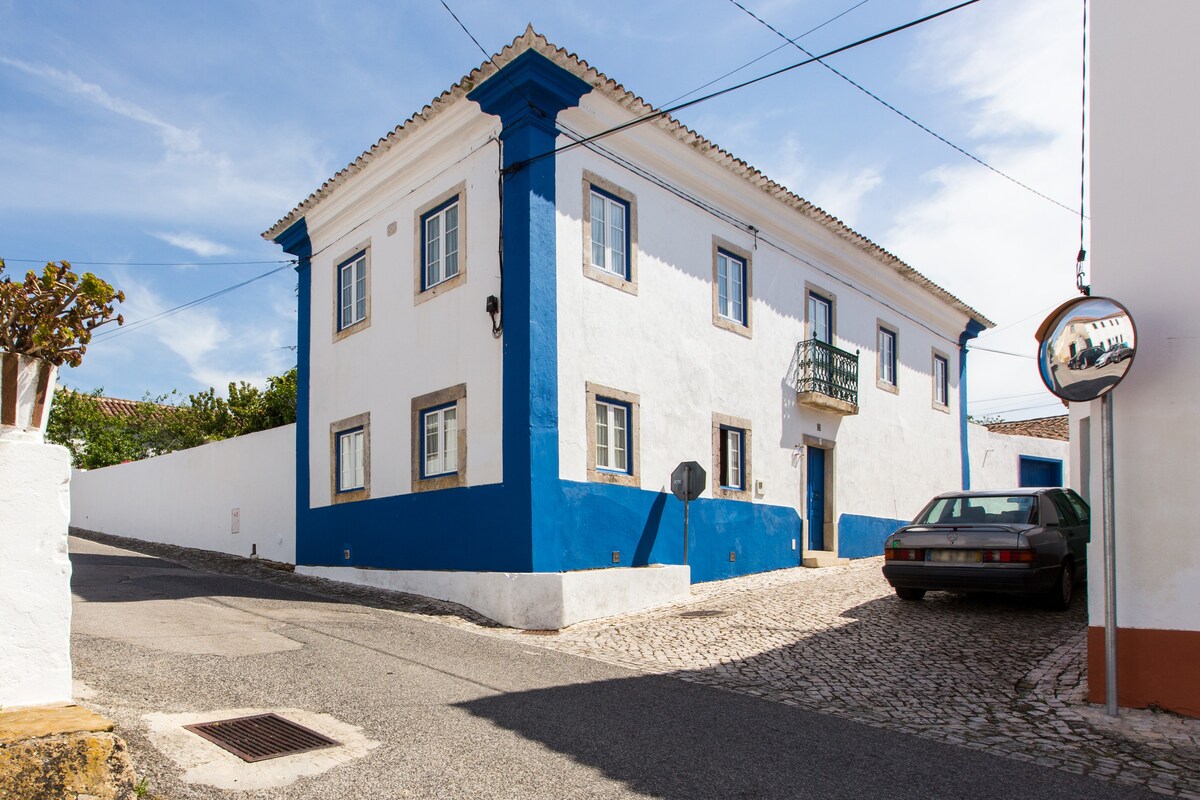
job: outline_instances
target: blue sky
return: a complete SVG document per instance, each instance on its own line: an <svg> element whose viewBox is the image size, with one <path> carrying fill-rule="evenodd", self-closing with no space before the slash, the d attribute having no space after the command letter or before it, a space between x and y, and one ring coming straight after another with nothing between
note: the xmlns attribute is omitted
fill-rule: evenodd
<svg viewBox="0 0 1200 800"><path fill-rule="evenodd" d="M16 259L104 262L85 266L126 291L125 316L131 323L275 269L284 255L258 235L358 154L482 61L482 55L438 2L80 3L0 1L0 253L14 273L37 265ZM681 112L682 121L892 251L1003 326L979 339L979 346L1033 355L1033 329L1052 306L1072 295L1079 217L1015 186L927 135L816 64ZM956 144L1057 200L1076 207L1079 191L1080 0L984 0L944 18L833 58L831 64ZM490 53L517 37L528 24L657 106L666 103L784 43L728 0L588 3L452 0L450 5ZM192 391L241 379L258 382L295 364L295 279L285 270L144 327L98 337L80 368L64 370L62 383L121 397ZM745 6L792 37L837 18L799 41L820 53L953 4L913 0L742 0ZM1062 412L1041 387L1033 359L978 351L971 356L971 411L1017 418ZM711 88L719 87L801 60L789 45Z"/></svg>

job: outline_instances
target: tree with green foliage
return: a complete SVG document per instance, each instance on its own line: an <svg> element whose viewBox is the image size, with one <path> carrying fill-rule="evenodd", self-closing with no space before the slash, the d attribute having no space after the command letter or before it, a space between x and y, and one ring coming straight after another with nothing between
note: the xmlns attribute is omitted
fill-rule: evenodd
<svg viewBox="0 0 1200 800"><path fill-rule="evenodd" d="M296 416L297 369L293 368L282 375L270 377L264 390L243 382L229 383L227 397L221 397L211 388L183 399L178 392L157 396L146 395L128 414L108 414L100 406L101 389L87 394L60 388L56 393L46 437L48 441L63 445L71 451L73 464L76 468L92 469L145 458L293 423Z"/></svg>

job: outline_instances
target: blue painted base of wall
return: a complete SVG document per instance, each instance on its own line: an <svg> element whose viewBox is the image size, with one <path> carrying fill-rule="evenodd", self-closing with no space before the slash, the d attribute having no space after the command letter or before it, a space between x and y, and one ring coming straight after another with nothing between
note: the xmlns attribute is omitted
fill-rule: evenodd
<svg viewBox="0 0 1200 800"><path fill-rule="evenodd" d="M910 524L911 521L858 515L844 514L839 517L838 532L838 556L844 558L862 558L882 555L884 542L887 536L900 527Z"/></svg>
<svg viewBox="0 0 1200 800"><path fill-rule="evenodd" d="M300 515L297 534L297 563L312 566L352 566L385 569L531 572L554 572L611 567L683 563L683 503L670 494L602 484L559 481L537 493L536 520L523 519L521 500L528 504L530 495L498 484L365 500L308 510ZM801 521L794 508L735 501L703 498L690 503L689 520L690 535L689 554L693 582L710 581L799 565L799 553L791 544L801 540Z"/></svg>

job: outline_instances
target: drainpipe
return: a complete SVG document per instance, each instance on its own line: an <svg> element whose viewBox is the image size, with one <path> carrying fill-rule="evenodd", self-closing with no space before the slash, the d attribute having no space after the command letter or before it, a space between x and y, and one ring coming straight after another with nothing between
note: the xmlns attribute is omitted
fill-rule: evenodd
<svg viewBox="0 0 1200 800"><path fill-rule="evenodd" d="M961 481L963 490L970 490L969 430L968 415L967 368L968 342L978 336L985 328L982 324L972 318L959 338L959 364L960 368L959 385L960 442L961 454Z"/></svg>

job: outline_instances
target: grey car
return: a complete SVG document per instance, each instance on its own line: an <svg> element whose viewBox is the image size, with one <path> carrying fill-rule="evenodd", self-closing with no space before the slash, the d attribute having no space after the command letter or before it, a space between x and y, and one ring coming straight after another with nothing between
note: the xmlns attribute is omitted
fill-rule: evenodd
<svg viewBox="0 0 1200 800"><path fill-rule="evenodd" d="M936 496L911 523L886 537L883 574L902 600L920 601L927 591L1000 592L1042 597L1050 608L1062 611L1069 607L1077 585L1086 580L1086 547L1090 537L1090 511L1087 503L1069 488L1025 488L1005 491L952 492Z"/></svg>

